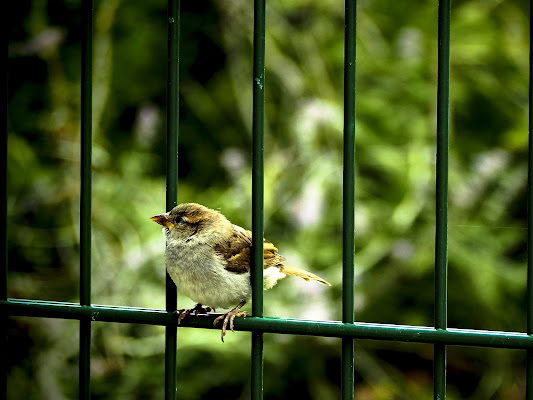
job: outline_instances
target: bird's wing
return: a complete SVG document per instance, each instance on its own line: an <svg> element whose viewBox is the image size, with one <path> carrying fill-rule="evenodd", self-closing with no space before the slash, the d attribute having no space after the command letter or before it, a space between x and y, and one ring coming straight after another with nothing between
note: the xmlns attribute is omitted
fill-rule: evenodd
<svg viewBox="0 0 533 400"><path fill-rule="evenodd" d="M234 224L234 229L230 238L215 245L215 250L227 261L226 269L232 272L241 273L245 273L250 270L251 244L252 233ZM281 264L285 259L277 253L277 248L270 242L264 239L263 263L265 268Z"/></svg>

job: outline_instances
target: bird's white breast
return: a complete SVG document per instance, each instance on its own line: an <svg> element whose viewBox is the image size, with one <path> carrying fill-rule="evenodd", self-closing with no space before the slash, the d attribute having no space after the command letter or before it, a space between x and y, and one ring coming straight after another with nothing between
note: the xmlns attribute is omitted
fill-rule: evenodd
<svg viewBox="0 0 533 400"><path fill-rule="evenodd" d="M227 271L224 267L224 259L209 246L204 243L194 243L173 241L173 243L167 243L166 256L166 265L168 273L180 291L195 302L215 308L229 308L237 305L240 301L249 299L251 290L249 273L240 274Z"/></svg>

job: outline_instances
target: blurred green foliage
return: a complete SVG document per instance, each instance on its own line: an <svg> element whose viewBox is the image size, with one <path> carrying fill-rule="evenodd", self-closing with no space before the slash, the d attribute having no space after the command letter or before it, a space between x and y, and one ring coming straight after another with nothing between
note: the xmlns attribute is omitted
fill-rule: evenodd
<svg viewBox="0 0 533 400"><path fill-rule="evenodd" d="M437 1L359 0L357 44L356 321L433 325L434 216L437 30ZM450 327L525 331L527 134L529 25L530 3L525 0L461 1L453 1L451 35L451 116L449 236L449 323ZM338 1L271 0L267 8L265 234L291 262L322 275L334 285L329 289L288 278L265 295L265 316L340 320L341 310L343 3ZM108 0L95 3L92 303L155 308L164 308L163 237L149 217L164 210L165 193L166 3ZM9 2L8 183L9 297L78 302L80 42L80 0L28 1ZM183 2L181 20L179 202L195 201L220 210L234 223L250 227L252 3L244 1ZM77 322L13 317L9 329L9 399L64 399L77 397ZM162 327L93 323L92 390L94 399L162 399L164 377L164 333ZM223 346L217 333L179 328L178 388L181 399L244 399L249 397L249 333L231 333ZM338 339L265 335L265 398L338 399L340 344ZM431 345L356 341L356 399L428 399L432 393ZM449 399L519 399L525 395L524 353L517 351L453 347L449 349ZM181 308L193 305L189 299L178 297Z"/></svg>

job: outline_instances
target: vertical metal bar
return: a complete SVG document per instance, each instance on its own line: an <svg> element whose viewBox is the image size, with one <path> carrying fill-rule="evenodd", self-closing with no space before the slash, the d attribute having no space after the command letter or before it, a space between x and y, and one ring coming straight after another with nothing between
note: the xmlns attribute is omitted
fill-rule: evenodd
<svg viewBox="0 0 533 400"><path fill-rule="evenodd" d="M7 112L8 104L7 100L8 72L8 37L6 33L4 36L5 66L5 76L2 77L1 85L1 94L5 100L5 104L1 107L0 116L3 132L0 147L0 164L1 174L4 182L1 186L0 205L1 224L0 231L0 248L3 266L2 267L2 272L0 276L0 299L7 300L7 150L8 140L7 117ZM7 24L7 13L5 11L3 19Z"/></svg>
<svg viewBox="0 0 533 400"><path fill-rule="evenodd" d="M344 137L343 160L343 283L342 318L344 323L354 323L354 255L355 247L354 224L355 202L355 120L356 60L356 0L345 0L345 44L344 67ZM342 368L341 377L342 399L354 399L354 343L353 339L342 338Z"/></svg>
<svg viewBox="0 0 533 400"><path fill-rule="evenodd" d="M252 228L253 240L252 246L253 258L252 269L253 277L252 282L253 286L252 297L253 301L252 312L254 316L263 317L263 249L264 221L263 216L264 194L264 110L265 58L265 0L254 0L254 44L253 67L253 119L252 123L253 143L252 188Z"/></svg>
<svg viewBox="0 0 533 400"><path fill-rule="evenodd" d="M180 23L180 0L168 0L168 53L167 106L167 135L166 208L170 210L177 205L178 177L178 144L179 122L179 45ZM177 326L173 324L165 326L165 399L170 400L176 399L177 391L176 363L177 341ZM166 312L174 312L177 308L177 294L176 287L167 271L166 276Z"/></svg>
<svg viewBox="0 0 533 400"><path fill-rule="evenodd" d="M251 356L251 399L256 400L263 399L263 333L261 332L252 331Z"/></svg>
<svg viewBox="0 0 533 400"><path fill-rule="evenodd" d="M530 39L529 62L529 117L528 172L528 215L527 220L528 234L527 238L528 246L527 277L527 333L533 336L533 120L533 85L532 81L533 77L533 45L531 39L533 36L533 29L531 23L531 10L530 13ZM533 400L533 350L527 350L526 387L526 399Z"/></svg>
<svg viewBox="0 0 533 400"><path fill-rule="evenodd" d="M252 176L252 255L251 272L252 294L252 317L263 317L263 247L264 225L264 105L265 71L265 0L254 0L253 63L253 118L252 123L253 145ZM251 391L252 399L257 400L263 398L263 332L252 331L251 338Z"/></svg>
<svg viewBox="0 0 533 400"><path fill-rule="evenodd" d="M440 0L438 10L438 84L437 91L437 148L436 171L436 223L435 246L435 328L440 329L447 329L447 279L448 257L447 242L448 176L448 136L449 114L449 82L450 60L450 0ZM441 344L434 344L434 398L441 400L446 398L446 346Z"/></svg>
<svg viewBox="0 0 533 400"><path fill-rule="evenodd" d="M8 34L5 32L4 37L5 66L4 71L6 71L1 81L1 94L6 102L1 106L0 117L0 121L3 132L0 147L0 173L4 182L1 186L0 203L0 254L2 265L0 273L0 300L7 300L7 277L8 267L7 234L7 146L8 142L7 123L7 106L8 64ZM0 347L2 355L0 357L0 398L7 398L7 344L7 315L0 313ZM5 11L2 18L3 26L7 26L7 18L8 12Z"/></svg>
<svg viewBox="0 0 533 400"><path fill-rule="evenodd" d="M91 190L92 178L91 173L92 151L92 60L93 24L93 0L82 0L82 30L81 91L81 135L80 212L80 304L88 307L91 303ZM91 325L90 319L80 319L80 346L79 369L79 399L90 399L90 359Z"/></svg>

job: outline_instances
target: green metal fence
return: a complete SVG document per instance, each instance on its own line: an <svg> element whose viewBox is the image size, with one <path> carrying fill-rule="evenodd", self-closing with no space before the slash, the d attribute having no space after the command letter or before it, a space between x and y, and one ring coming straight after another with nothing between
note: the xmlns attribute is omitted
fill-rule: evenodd
<svg viewBox="0 0 533 400"><path fill-rule="evenodd" d="M270 333L342 337L342 399L354 398L354 339L370 339L434 344L434 399L446 398L446 346L458 345L523 349L527 351L527 399L533 399L533 273L533 212L528 213L528 239L527 333L447 328L447 222L450 35L450 0L439 1L438 22L437 142L436 185L435 278L435 310L433 327L365 323L354 321L354 229L355 193L355 81L356 56L356 0L345 0L344 132L343 223L343 274L342 321L311 321L263 317L262 267L262 245L253 244L252 283L252 317L235 320L235 330L251 331L251 383L253 399L261 399L263 392L263 333ZM159 325L166 326L165 355L165 397L172 400L176 395L176 371L177 319L173 312L176 308L177 298L174 284L167 274L165 311L91 304L91 152L93 4L91 0L83 0L83 19L81 103L81 161L80 304L7 298L6 183L2 185L1 210L1 247L3 263L0 286L1 334L0 347L7 348L6 319L10 316L74 319L80 323L79 395L81 399L90 399L90 358L91 322L98 321ZM263 176L265 61L265 0L254 0L253 117L252 231L255 238L263 236ZM177 174L180 0L168 0L167 190L166 203L168 210L176 205L178 196ZM529 85L529 130L528 209L532 207L533 167L533 141L531 123L533 93ZM183 327L214 329L211 315L181 321ZM6 177L7 139L7 109L2 107L2 121L4 129L1 159L2 174ZM6 360L4 356L2 363L0 395L5 397L7 382ZM7 82L5 78L1 83L5 94ZM530 47L530 81L532 76Z"/></svg>

